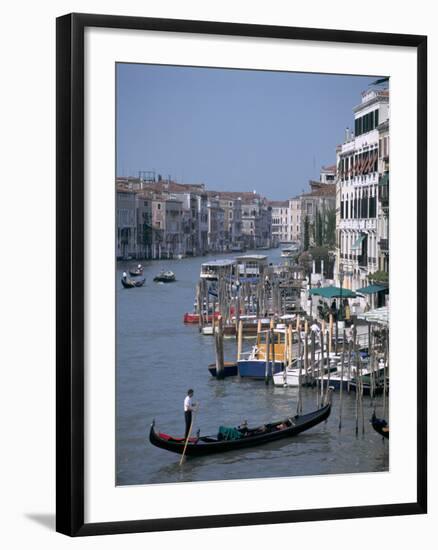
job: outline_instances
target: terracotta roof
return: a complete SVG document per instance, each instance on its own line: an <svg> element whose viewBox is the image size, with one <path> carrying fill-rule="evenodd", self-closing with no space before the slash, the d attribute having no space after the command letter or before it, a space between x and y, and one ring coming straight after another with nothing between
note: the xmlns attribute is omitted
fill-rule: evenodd
<svg viewBox="0 0 438 550"><path fill-rule="evenodd" d="M336 184L329 184L313 181L309 181L311 188L311 192L302 194L301 197L309 197L314 196L312 197L325 196L331 196L336 197Z"/></svg>

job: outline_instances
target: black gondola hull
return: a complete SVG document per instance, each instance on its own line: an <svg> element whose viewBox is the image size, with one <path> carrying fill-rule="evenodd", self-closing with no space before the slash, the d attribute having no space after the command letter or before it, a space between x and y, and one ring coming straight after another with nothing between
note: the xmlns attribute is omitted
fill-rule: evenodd
<svg viewBox="0 0 438 550"><path fill-rule="evenodd" d="M371 423L373 428L378 434L387 439L389 439L389 428L387 422L383 419L377 418L374 414L371 420Z"/></svg>
<svg viewBox="0 0 438 550"><path fill-rule="evenodd" d="M129 274L134 277L142 276L144 271L142 270L129 270Z"/></svg>
<svg viewBox="0 0 438 550"><path fill-rule="evenodd" d="M145 279L144 278L140 280L128 280L130 279L124 280L122 277L121 282L124 288L132 288L141 287L144 285L145 281Z"/></svg>
<svg viewBox="0 0 438 550"><path fill-rule="evenodd" d="M331 410L331 405L327 405L316 411L308 414L293 418L294 424L290 427L280 430L244 437L240 439L227 441L221 441L214 438L200 438L197 440L193 438L187 445L185 453L188 456L200 456L237 450L248 448L265 444L294 436L315 426L328 418ZM185 439L164 438L155 432L154 426L152 424L149 437L151 444L168 451L180 454L184 453ZM281 422L269 424L269 425L280 424Z"/></svg>

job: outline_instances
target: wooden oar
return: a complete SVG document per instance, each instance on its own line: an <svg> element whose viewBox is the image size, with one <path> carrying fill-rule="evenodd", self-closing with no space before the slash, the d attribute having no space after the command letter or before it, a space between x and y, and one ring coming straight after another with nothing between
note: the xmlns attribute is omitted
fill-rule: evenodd
<svg viewBox="0 0 438 550"><path fill-rule="evenodd" d="M191 434L193 425L196 417L196 415L199 409L200 403L198 403L196 409L193 414L188 435L186 439L182 455L180 461L180 466L181 466L184 460L187 447Z"/></svg>

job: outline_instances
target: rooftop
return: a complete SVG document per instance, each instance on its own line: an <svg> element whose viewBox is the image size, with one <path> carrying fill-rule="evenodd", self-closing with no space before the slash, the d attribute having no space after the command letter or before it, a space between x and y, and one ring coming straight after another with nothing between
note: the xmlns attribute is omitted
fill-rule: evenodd
<svg viewBox="0 0 438 550"><path fill-rule="evenodd" d="M236 264L236 260L228 259L216 259L218 260L213 260L208 262L202 263L203 268L204 267L224 267L231 266Z"/></svg>
<svg viewBox="0 0 438 550"><path fill-rule="evenodd" d="M287 200L285 201L268 201L268 205L272 206L273 207L285 207L287 208L289 204Z"/></svg>
<svg viewBox="0 0 438 550"><path fill-rule="evenodd" d="M261 255L256 254L252 255L245 255L236 257L237 262L254 261L262 261L267 260L267 256L265 255Z"/></svg>
<svg viewBox="0 0 438 550"><path fill-rule="evenodd" d="M301 197L316 197L325 196L329 197L331 196L336 197L336 183L322 183L318 181L309 180L309 184L311 188L311 192L302 194Z"/></svg>

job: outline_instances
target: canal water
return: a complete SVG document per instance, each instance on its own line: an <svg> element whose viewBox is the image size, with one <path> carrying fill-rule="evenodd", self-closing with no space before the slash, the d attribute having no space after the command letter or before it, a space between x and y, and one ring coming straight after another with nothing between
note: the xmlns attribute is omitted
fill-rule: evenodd
<svg viewBox="0 0 438 550"><path fill-rule="evenodd" d="M199 333L196 325L183 325L183 313L192 309L201 264L214 256L144 262L146 282L142 288L123 289L120 281L123 271L136 263L119 263L117 267L117 314L116 421L117 485L145 484L190 481L222 480L387 471L389 466L388 444L372 428L369 422L372 412L369 396L364 398L365 434L360 421L359 436L355 436L355 394L344 393L342 429L338 430L339 418L339 392L334 393L332 413L327 421L296 437L245 450L197 458L189 458L181 469L179 465L180 456L154 447L149 443L148 436L151 422L155 418L157 430L177 436L184 435L183 401L188 388L194 388L194 401L200 404L195 421L193 434L200 428L201 435L217 434L219 425L235 426L246 419L251 427L295 414L297 405L297 389L267 386L262 382L231 377L218 381L209 374L206 366L214 361L214 338ZM303 413L316 409L316 389L303 388ZM168 284L153 283L153 277L162 269L175 271L177 282ZM235 360L236 344L234 339L225 339L225 360ZM272 262L280 262L280 249L274 249L266 252ZM381 412L381 401L377 399L377 413ZM244 340L248 349L255 340Z"/></svg>

